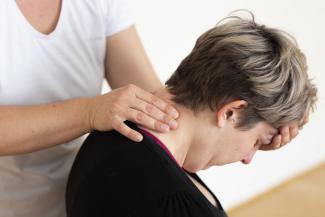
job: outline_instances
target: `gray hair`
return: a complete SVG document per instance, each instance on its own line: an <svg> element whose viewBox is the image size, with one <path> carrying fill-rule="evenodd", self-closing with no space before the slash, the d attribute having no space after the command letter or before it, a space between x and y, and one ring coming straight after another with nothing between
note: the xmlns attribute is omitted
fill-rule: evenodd
<svg viewBox="0 0 325 217"><path fill-rule="evenodd" d="M185 58L172 76L166 83L168 89L174 96L173 101L189 107L196 111L208 105L213 110L220 108L224 104L233 100L241 99L248 102L248 107L242 113L240 123L236 126L244 130L250 128L260 121L265 121L277 128L278 127L296 121L300 122L309 111L314 109L314 105L317 99L316 95L317 90L307 75L307 65L305 56L298 47L296 40L289 34L281 30L257 24L254 19L254 15L250 13L253 19L247 19L237 16L230 16L222 20L213 28L209 30L199 37L191 53Z"/></svg>

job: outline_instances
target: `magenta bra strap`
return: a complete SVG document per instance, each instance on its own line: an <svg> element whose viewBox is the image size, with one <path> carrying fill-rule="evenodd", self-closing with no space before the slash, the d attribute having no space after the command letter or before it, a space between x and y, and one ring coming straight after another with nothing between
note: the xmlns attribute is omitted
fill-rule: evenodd
<svg viewBox="0 0 325 217"><path fill-rule="evenodd" d="M153 139L154 139L154 141L158 143L162 149L166 152L171 159L174 160L179 167L182 168L178 163L177 161L169 150L166 145L165 145L155 136L146 130L139 128L141 132L142 132Z"/></svg>

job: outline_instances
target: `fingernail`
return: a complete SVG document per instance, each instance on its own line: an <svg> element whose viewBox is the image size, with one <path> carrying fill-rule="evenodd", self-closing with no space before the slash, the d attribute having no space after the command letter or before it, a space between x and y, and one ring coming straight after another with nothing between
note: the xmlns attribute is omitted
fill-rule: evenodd
<svg viewBox="0 0 325 217"><path fill-rule="evenodd" d="M177 118L179 114L178 113L174 108L171 113L171 114L173 118Z"/></svg>
<svg viewBox="0 0 325 217"><path fill-rule="evenodd" d="M171 120L173 121L170 121L169 126L170 124L171 128L176 128L177 126L177 122L175 120Z"/></svg>
<svg viewBox="0 0 325 217"><path fill-rule="evenodd" d="M138 142L142 141L143 138L142 135L137 134L136 137L135 137Z"/></svg>
<svg viewBox="0 0 325 217"><path fill-rule="evenodd" d="M168 132L170 128L168 127L170 126L164 124L160 126L160 129L165 132Z"/></svg>

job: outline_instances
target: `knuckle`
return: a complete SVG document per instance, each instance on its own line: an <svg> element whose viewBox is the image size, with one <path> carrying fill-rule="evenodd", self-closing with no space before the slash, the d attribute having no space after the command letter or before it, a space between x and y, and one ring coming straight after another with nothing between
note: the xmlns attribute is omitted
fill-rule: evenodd
<svg viewBox="0 0 325 217"><path fill-rule="evenodd" d="M158 130L161 129L162 125L160 122L155 120L153 126L154 124L154 128Z"/></svg>
<svg viewBox="0 0 325 217"><path fill-rule="evenodd" d="M173 107L171 105L167 104L166 107L166 109L165 110L170 113L172 110L173 112Z"/></svg>
<svg viewBox="0 0 325 217"><path fill-rule="evenodd" d="M116 125L115 123L116 130L117 130L122 133L124 132L124 123L119 121L115 121Z"/></svg>
<svg viewBox="0 0 325 217"><path fill-rule="evenodd" d="M117 101L119 104L123 104L124 102L128 100L129 97L131 92L127 90L125 91L123 91L119 98L118 97Z"/></svg>
<svg viewBox="0 0 325 217"><path fill-rule="evenodd" d="M119 102L119 106L125 108L130 106L130 105L134 104L134 95L130 93L125 93L120 97Z"/></svg>
<svg viewBox="0 0 325 217"><path fill-rule="evenodd" d="M132 86L128 86L122 93L120 97L119 96L120 102L124 102L129 101L135 96L135 90Z"/></svg>
<svg viewBox="0 0 325 217"><path fill-rule="evenodd" d="M145 107L145 111L149 114L153 114L154 112L154 106L153 106L149 104L148 103Z"/></svg>
<svg viewBox="0 0 325 217"><path fill-rule="evenodd" d="M136 118L135 116L136 121L141 122L143 121L145 116L143 112L136 112Z"/></svg>
<svg viewBox="0 0 325 217"><path fill-rule="evenodd" d="M137 135L137 133L135 131L131 130L127 133L127 137L131 138L136 139Z"/></svg>
<svg viewBox="0 0 325 217"><path fill-rule="evenodd" d="M134 92L136 90L136 86L133 84L128 84L126 87L126 89L130 92Z"/></svg>
<svg viewBox="0 0 325 217"><path fill-rule="evenodd" d="M171 118L167 115L163 115L163 117L162 118L165 123L170 124L171 123L173 119Z"/></svg>
<svg viewBox="0 0 325 217"><path fill-rule="evenodd" d="M154 96L152 96L151 100L153 104L157 104L161 101L160 100L158 97Z"/></svg>

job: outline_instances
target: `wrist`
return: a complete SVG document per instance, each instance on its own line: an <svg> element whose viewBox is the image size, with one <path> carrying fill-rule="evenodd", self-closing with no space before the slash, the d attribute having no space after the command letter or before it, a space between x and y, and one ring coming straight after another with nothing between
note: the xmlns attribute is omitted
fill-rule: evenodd
<svg viewBox="0 0 325 217"><path fill-rule="evenodd" d="M81 105L82 103L81 109L82 107L81 117L82 123L81 123L83 127L87 132L91 132L93 129L93 102L95 97L85 97L81 99Z"/></svg>

